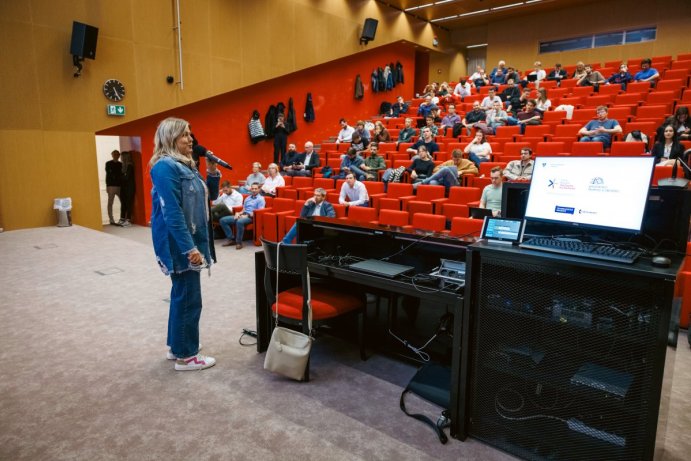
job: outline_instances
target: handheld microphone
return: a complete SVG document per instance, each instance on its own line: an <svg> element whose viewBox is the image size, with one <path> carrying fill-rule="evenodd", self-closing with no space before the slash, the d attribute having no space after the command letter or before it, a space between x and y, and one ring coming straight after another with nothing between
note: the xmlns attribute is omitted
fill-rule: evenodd
<svg viewBox="0 0 691 461"><path fill-rule="evenodd" d="M193 156L198 164L198 159L201 157L205 157L209 160L213 161L223 167L232 170L232 166L223 160L214 155L210 150L199 144L198 144L193 147Z"/></svg>

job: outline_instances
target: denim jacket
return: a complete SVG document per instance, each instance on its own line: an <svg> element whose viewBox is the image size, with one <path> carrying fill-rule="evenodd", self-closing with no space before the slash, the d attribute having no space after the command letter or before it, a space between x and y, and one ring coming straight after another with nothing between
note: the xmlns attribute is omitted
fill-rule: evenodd
<svg viewBox="0 0 691 461"><path fill-rule="evenodd" d="M152 192L152 205L151 226L154 249L158 263L164 274L179 273L189 270L200 270L205 267L209 267L211 263L209 244L208 217L208 192L203 179L197 171L169 157L162 157L151 169L150 173L153 185ZM187 255L194 249L198 249L206 261L200 266L190 265Z"/></svg>

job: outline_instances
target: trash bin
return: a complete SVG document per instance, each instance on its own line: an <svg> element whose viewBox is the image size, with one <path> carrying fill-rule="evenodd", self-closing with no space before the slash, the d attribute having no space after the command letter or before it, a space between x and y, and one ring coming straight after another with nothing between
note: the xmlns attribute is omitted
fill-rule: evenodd
<svg viewBox="0 0 691 461"><path fill-rule="evenodd" d="M54 204L53 208L56 210L57 218L57 227L68 227L72 225L71 217L71 213L72 205L71 198L58 198L54 199Z"/></svg>

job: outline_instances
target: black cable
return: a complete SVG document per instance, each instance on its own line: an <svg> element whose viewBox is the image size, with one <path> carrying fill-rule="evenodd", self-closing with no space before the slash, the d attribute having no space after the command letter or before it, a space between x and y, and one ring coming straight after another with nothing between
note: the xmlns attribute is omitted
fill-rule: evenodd
<svg viewBox="0 0 691 461"><path fill-rule="evenodd" d="M257 344L257 341L250 343L243 342L243 337L248 336L252 337L257 338L257 334L256 331L245 328L243 328L242 333L238 341L240 345L245 346L253 346Z"/></svg>

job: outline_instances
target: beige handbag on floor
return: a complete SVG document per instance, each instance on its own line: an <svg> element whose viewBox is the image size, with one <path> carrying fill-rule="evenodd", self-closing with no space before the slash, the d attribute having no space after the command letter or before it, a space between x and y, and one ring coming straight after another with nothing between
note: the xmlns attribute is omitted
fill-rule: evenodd
<svg viewBox="0 0 691 461"><path fill-rule="evenodd" d="M290 329L278 326L279 298L279 289L278 285L280 270L279 258L281 242L277 244L276 265L276 302L275 325L266 354L264 365L264 369L268 370L299 381L303 380L311 349L312 339L309 335ZM307 270L307 293L302 295L307 296L308 314L308 331L311 332L312 326L311 295L309 270Z"/></svg>

